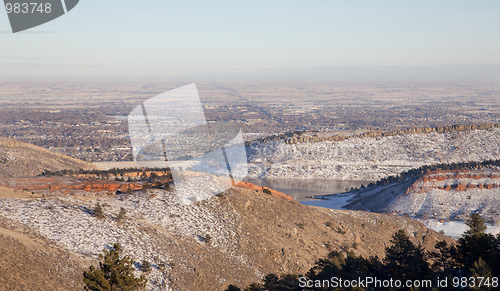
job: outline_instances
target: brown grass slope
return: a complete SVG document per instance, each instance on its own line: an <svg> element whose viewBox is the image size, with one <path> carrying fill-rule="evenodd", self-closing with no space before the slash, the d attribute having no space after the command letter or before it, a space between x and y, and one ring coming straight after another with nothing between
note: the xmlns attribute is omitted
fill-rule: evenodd
<svg viewBox="0 0 500 291"><path fill-rule="evenodd" d="M15 223L5 218L0 217L0 291L51 290L83 290L81 275L84 269L82 262L74 257L69 252L56 248L38 236L33 231L26 227Z"/></svg>
<svg viewBox="0 0 500 291"><path fill-rule="evenodd" d="M403 217L357 211L343 211L305 206L293 201L273 197L264 193L247 190L231 190L226 193L224 200L233 209L243 217L240 224L241 236L239 240L240 253L249 258L248 262L256 269L256 273L277 273L292 272L305 273L314 263L318 259L326 256L330 250L352 250L359 255L365 256L376 255L383 257L386 246L390 244L391 237L398 229L404 229L415 243L420 243L428 249L433 248L437 240L450 239L432 230L428 229L418 221Z"/></svg>
<svg viewBox="0 0 500 291"><path fill-rule="evenodd" d="M200 207L213 208L213 213L221 217L238 216L238 222L235 227L238 235L234 239L236 245L234 249L224 250L188 237L176 234L151 223L136 219L123 222L140 225L141 234L149 236L151 245L156 251L171 254L171 260L162 270L165 279L163 282L174 290L223 290L231 283L243 286L259 281L266 273L305 273L318 259L326 256L329 251L350 249L362 256L376 255L383 257L385 247L389 245L391 237L398 229L405 229L414 243L420 243L427 248L432 248L438 240L452 241L443 235L428 229L418 221L398 216L357 211L339 211L305 206L296 202L266 194L260 191L245 189L233 188L211 199L218 203L209 203L205 201L196 202ZM9 238L0 237L0 257L1 273L0 286L10 286L5 290L23 290L79 290L74 287L81 283L82 270L78 268L72 252L58 250L48 253L37 253L41 248L34 248L22 243L23 237L16 237L15 233L24 234L34 232L26 229L10 227ZM59 289L46 288L43 286L59 286ZM16 282L22 282L24 287L17 287ZM52 274L42 278L37 274ZM60 270L72 270L63 274ZM41 240L35 231L34 237ZM8 228L4 222L3 228ZM87 261L87 268L91 262Z"/></svg>
<svg viewBox="0 0 500 291"><path fill-rule="evenodd" d="M383 257L386 246L390 245L390 239L397 230L404 229L415 243L420 243L428 249L432 249L438 240L446 240L451 243L451 239L427 228L416 220L390 215L352 211L339 211L305 206L296 202L266 194L260 191L233 188L218 196L219 204L196 202L211 207L216 206L220 216L237 213L240 218L237 226L239 235L235 238L237 246L235 250L228 252L220 250L212 246L170 234L160 227L148 225L148 235L156 236L158 248L168 250L170 254L175 254L171 263L172 267L165 270L172 290L224 290L231 282L244 287L258 281L267 273L305 273L319 258L323 258L332 250L352 250L359 255L367 256L376 255Z"/></svg>
<svg viewBox="0 0 500 291"><path fill-rule="evenodd" d="M0 177L18 177L35 176L40 174L46 170L55 171L66 169L72 169L74 170L82 168L88 169L94 167L92 164L57 153L52 152L46 149L12 139L4 138L0 138Z"/></svg>

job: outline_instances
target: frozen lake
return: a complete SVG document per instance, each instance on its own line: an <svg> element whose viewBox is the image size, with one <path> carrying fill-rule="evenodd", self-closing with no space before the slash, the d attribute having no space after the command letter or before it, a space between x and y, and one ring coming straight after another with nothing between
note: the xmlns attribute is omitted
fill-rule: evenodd
<svg viewBox="0 0 500 291"><path fill-rule="evenodd" d="M314 200L306 197L307 196L323 195L341 193L348 191L351 187L358 188L363 184L366 186L373 181L353 180L316 179L296 179L283 178L279 179L274 179L270 180L264 179L245 179L249 182L259 186L268 187L279 191L293 197L296 201L301 201Z"/></svg>

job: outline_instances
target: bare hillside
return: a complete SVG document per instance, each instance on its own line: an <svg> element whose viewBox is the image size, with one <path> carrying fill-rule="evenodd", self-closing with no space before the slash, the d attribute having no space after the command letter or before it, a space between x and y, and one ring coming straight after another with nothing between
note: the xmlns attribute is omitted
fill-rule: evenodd
<svg viewBox="0 0 500 291"><path fill-rule="evenodd" d="M217 196L188 205L179 204L175 197L175 191L152 190L148 192L138 191L131 195L88 196L66 195L53 196L49 198L28 198L19 191L0 197L0 215L28 228L50 244L87 262L87 266L93 263L103 248L117 242L122 244L126 253L136 261L149 260L154 270L146 274L149 280L148 290L222 290L229 284L247 285L259 279L267 273L306 272L316 260L323 257L331 250L351 249L362 256L375 255L381 256L393 233L399 229L404 229L415 242L421 243L426 247L433 247L438 240L449 239L427 228L417 221L399 216L353 211L331 210L306 206L293 201L250 189L233 188ZM98 221L90 211L98 200L103 206L106 218ZM120 207L126 208L127 218L121 223L117 223L115 219Z"/></svg>
<svg viewBox="0 0 500 291"><path fill-rule="evenodd" d="M67 169L83 169L93 168L92 164L57 153L55 153L43 148L11 139L0 138L0 177L18 177L35 176L44 172L45 170L56 171Z"/></svg>
<svg viewBox="0 0 500 291"><path fill-rule="evenodd" d="M82 290L83 288L81 277L84 267L83 261L78 259L71 255L68 251L59 249L41 237L35 232L26 226L14 222L4 217L0 217L0 290L18 291L31 290Z"/></svg>

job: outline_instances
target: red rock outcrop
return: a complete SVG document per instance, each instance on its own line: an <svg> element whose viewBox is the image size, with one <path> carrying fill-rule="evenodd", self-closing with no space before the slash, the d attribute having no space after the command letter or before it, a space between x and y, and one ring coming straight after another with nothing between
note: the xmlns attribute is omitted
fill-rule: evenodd
<svg viewBox="0 0 500 291"><path fill-rule="evenodd" d="M437 170L425 174L420 177L414 184L405 191L405 195L412 193L421 193L429 190L433 188L448 191L452 190L461 191L466 191L469 189L479 188L480 189L491 189L499 187L499 185L495 183L488 183L482 184L478 183L458 184L451 182L452 184L447 185L443 186L437 186L433 185L432 181L439 181L454 180L462 178L476 179L475 180L487 178L490 179L494 179L499 177L498 173L480 174L482 173L472 173L469 171L455 171Z"/></svg>
<svg viewBox="0 0 500 291"><path fill-rule="evenodd" d="M265 187L255 185L251 183L242 181L237 184L236 187L242 188L259 191L264 191L262 190L267 189L271 191L271 195L275 196L276 197L282 198L293 201L295 200L292 197L285 194L276 190Z"/></svg>
<svg viewBox="0 0 500 291"><path fill-rule="evenodd" d="M12 188L22 190L35 191L40 190L59 191L63 191L63 193L68 193L74 190L79 190L93 192L115 192L119 190L122 192L126 192L129 188L132 190L139 190L143 188L142 184L136 183L128 183L124 182L120 183L116 182L110 182L106 181L106 183L83 181L70 184L60 184L54 183L39 185L30 185L16 186Z"/></svg>

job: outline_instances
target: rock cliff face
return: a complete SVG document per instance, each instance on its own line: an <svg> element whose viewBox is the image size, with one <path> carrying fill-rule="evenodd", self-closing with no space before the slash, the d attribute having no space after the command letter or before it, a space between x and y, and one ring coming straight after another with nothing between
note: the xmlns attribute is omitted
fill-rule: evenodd
<svg viewBox="0 0 500 291"><path fill-rule="evenodd" d="M58 176L51 178L41 178L37 177L25 178L8 178L0 179L0 186L6 187L17 190L22 190L30 192L34 192L48 196L57 196L63 194L75 194L87 196L93 196L112 195L118 192L126 193L129 188L133 191L143 190L143 183L133 182L122 182L106 180L88 179L81 179L82 175L76 175L73 177L68 176L64 177ZM255 185L251 183L242 181L237 184L235 187L257 191L262 191L266 189L270 191L272 196L289 200L294 201L292 197L276 190ZM164 179L161 183L167 183L173 181L169 179Z"/></svg>
<svg viewBox="0 0 500 291"><path fill-rule="evenodd" d="M268 137L259 141L261 142L269 142L284 139L284 142L288 144L295 144L301 142L310 142L333 141L342 141L349 138L384 137L406 134L427 133L437 132L435 133L443 133L478 129L481 130L492 128L499 128L500 124L482 124L480 125L456 125L440 127L435 127L413 128L389 132L377 131L373 131L360 134L356 134L351 136L344 136L338 135L325 137L321 137L313 134L312 136L301 134L292 133L284 136Z"/></svg>
<svg viewBox="0 0 500 291"><path fill-rule="evenodd" d="M405 195L408 195L418 193L423 193L432 189L437 189L447 191L466 191L470 189L491 189L499 187L498 181L499 183L500 172L492 170L468 171L443 171L439 170L424 174L410 187L405 191Z"/></svg>
<svg viewBox="0 0 500 291"><path fill-rule="evenodd" d="M269 190L273 196L280 198L283 198L291 201L295 201L294 200L292 197L285 194L276 190L265 187L255 185L251 183L242 181L236 185L236 187L253 190L258 191L262 191L265 189Z"/></svg>
<svg viewBox="0 0 500 291"><path fill-rule="evenodd" d="M22 190L33 192L47 196L55 196L63 194L76 194L88 196L116 194L117 190L125 194L129 188L133 191L144 189L142 183L121 182L108 180L86 179L80 179L77 177L65 177L55 176L50 178L30 177L32 178L6 178L0 179L0 186L11 188L11 189Z"/></svg>
<svg viewBox="0 0 500 291"><path fill-rule="evenodd" d="M129 177L130 177L134 178L143 176L144 174L148 176L150 178L151 174L155 174L158 176L166 176L171 174L172 173L168 170L141 170L137 171L125 172L116 176L110 173L108 174L110 178ZM71 176L79 178L99 178L100 176L96 174L73 174L69 175Z"/></svg>
<svg viewBox="0 0 500 291"><path fill-rule="evenodd" d="M46 149L11 139L4 138L0 138L0 177L16 177L35 176L40 174L47 170L52 171L58 171L66 169L76 170L83 169L92 169L95 167L90 163L85 162L61 154L52 152Z"/></svg>

